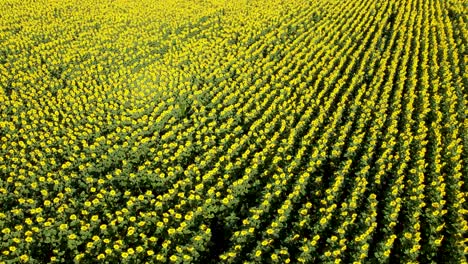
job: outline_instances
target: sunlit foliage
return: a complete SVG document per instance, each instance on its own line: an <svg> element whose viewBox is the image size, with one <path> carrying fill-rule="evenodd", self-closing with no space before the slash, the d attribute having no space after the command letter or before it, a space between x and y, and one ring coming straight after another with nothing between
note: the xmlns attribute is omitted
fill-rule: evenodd
<svg viewBox="0 0 468 264"><path fill-rule="evenodd" d="M105 1L74 0L38 1L0 0L0 263L71 263L246 263L466 263L467 246L466 159L467 135L466 106L468 30L467 6L464 0L406 0L384 1L350 0L125 0Z"/></svg>

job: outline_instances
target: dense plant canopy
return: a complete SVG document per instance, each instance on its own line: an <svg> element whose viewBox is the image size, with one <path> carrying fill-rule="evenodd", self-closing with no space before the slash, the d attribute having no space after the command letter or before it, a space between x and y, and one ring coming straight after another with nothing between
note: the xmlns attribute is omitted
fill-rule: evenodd
<svg viewBox="0 0 468 264"><path fill-rule="evenodd" d="M466 156L466 107L468 28L467 5L465 0L406 0L384 1L358 0L112 0L97 1L81 0L47 1L0 0L0 263L46 263L51 262L112 263L466 263L467 245Z"/></svg>

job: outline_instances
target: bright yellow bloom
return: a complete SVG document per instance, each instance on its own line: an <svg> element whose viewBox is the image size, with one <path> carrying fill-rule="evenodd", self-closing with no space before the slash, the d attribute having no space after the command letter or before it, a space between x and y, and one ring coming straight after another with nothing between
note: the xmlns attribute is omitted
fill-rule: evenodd
<svg viewBox="0 0 468 264"><path fill-rule="evenodd" d="M277 261L278 259L278 255L277 255L273 253L271 256L271 258L273 261Z"/></svg>
<svg viewBox="0 0 468 264"><path fill-rule="evenodd" d="M21 261L24 262L28 262L29 260L29 256L27 255L21 255L20 258Z"/></svg>
<svg viewBox="0 0 468 264"><path fill-rule="evenodd" d="M179 258L175 255L173 255L170 257L170 261L172 262L176 262L178 259Z"/></svg>

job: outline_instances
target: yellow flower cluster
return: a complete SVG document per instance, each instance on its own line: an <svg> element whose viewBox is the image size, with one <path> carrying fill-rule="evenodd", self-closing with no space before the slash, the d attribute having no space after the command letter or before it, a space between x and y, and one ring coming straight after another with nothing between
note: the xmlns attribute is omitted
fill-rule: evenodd
<svg viewBox="0 0 468 264"><path fill-rule="evenodd" d="M208 0L204 1L176 0L34 1L0 1L0 236L2 240L0 264L49 262L106 263L195 263L200 262L243 263L385 263L396 257L407 263L461 260L466 256L467 217L465 185L466 78L467 21L464 0L399 0L393 1L335 0Z"/></svg>

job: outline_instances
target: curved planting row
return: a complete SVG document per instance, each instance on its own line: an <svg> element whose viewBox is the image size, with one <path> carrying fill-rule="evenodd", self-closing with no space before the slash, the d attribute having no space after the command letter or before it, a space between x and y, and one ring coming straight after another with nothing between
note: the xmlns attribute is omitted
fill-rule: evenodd
<svg viewBox="0 0 468 264"><path fill-rule="evenodd" d="M175 1L77 1L0 1L0 263L47 263L52 262L115 263L466 263L466 189L466 89L467 9L462 0L335 1L331 0Z"/></svg>

